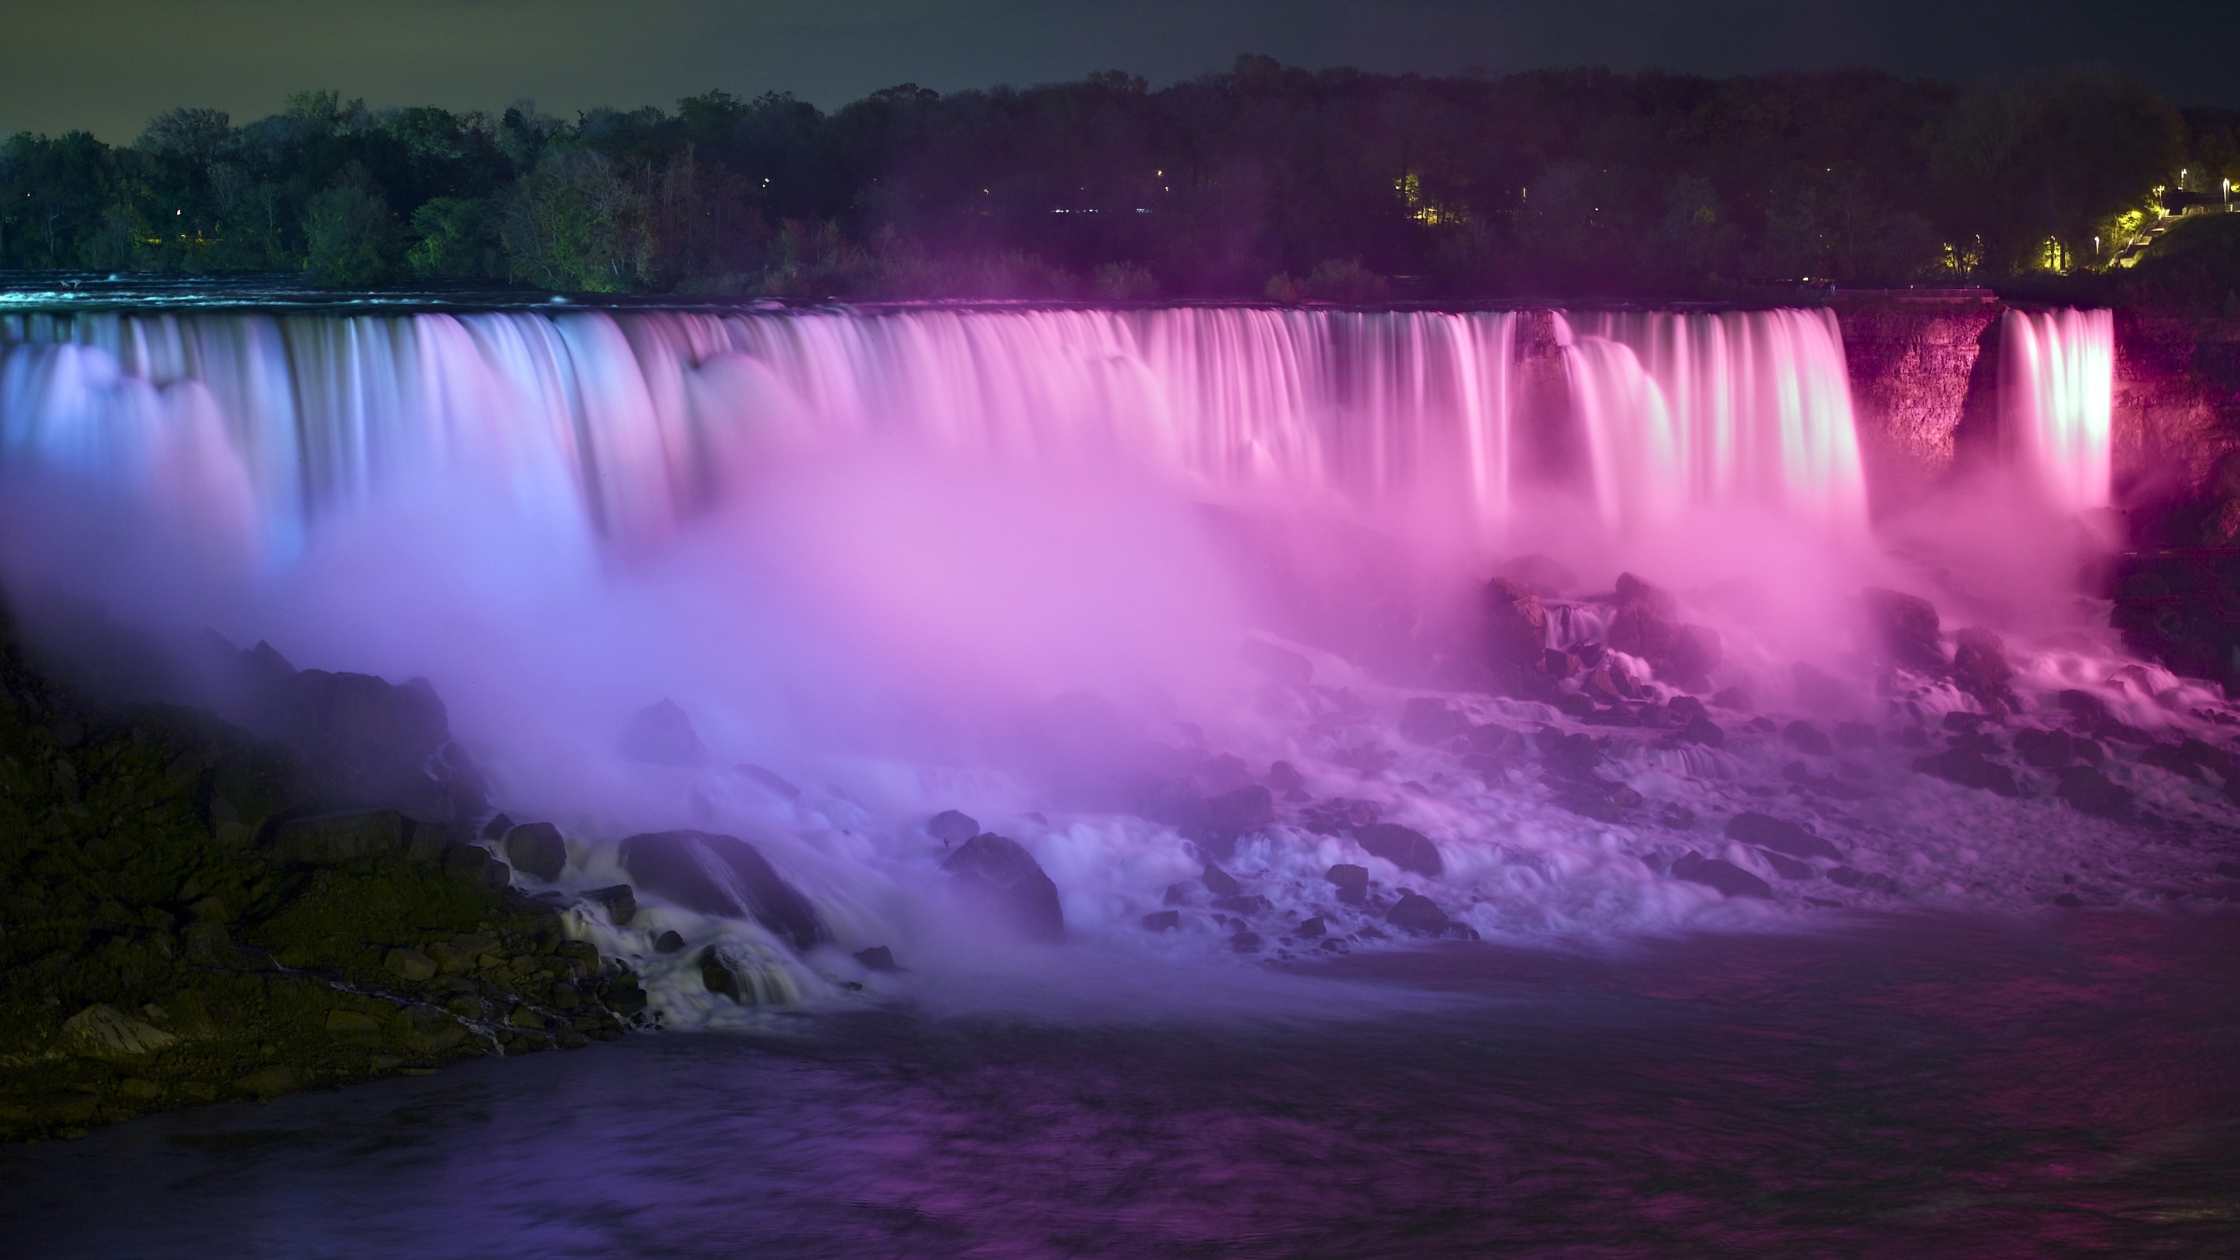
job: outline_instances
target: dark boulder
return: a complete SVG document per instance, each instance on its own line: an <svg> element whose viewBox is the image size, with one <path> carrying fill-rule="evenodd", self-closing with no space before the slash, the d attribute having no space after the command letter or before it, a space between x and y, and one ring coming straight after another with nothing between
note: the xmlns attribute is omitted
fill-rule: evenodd
<svg viewBox="0 0 2240 1260"><path fill-rule="evenodd" d="M1911 765L1914 770L1967 787L1990 791L2002 796L2017 797L2023 794L2011 768L1987 760L1977 748L1958 746L1930 756L1916 758Z"/></svg>
<svg viewBox="0 0 2240 1260"><path fill-rule="evenodd" d="M2056 793L2058 797L2080 812L2095 817L2120 818L2130 814L2133 794L2130 790L2116 785L2104 774L2089 766L2071 766L2062 771Z"/></svg>
<svg viewBox="0 0 2240 1260"><path fill-rule="evenodd" d="M2114 723L2114 717L2106 702L2100 698L2082 690L2070 689L2058 693L2057 703L2077 721L2088 726L2094 727Z"/></svg>
<svg viewBox="0 0 2240 1260"><path fill-rule="evenodd" d="M1723 859L1704 857L1692 851L1673 861L1670 874L1679 879L1710 887L1729 897L1771 898L1771 886L1758 877Z"/></svg>
<svg viewBox="0 0 2240 1260"><path fill-rule="evenodd" d="M514 827L505 835L504 848L506 858L516 868L547 882L557 879L566 866L567 854L565 843L557 827L550 823L531 823Z"/></svg>
<svg viewBox="0 0 2240 1260"><path fill-rule="evenodd" d="M2195 781L2202 781L2204 777L2199 764L2186 756L2178 746L2154 744L2141 750L2137 759L2141 764L2153 766Z"/></svg>
<svg viewBox="0 0 2240 1260"><path fill-rule="evenodd" d="M1268 785L1274 790L1284 792L1288 799L1297 799L1294 795L1303 796L1306 785L1303 775L1288 761L1279 760L1272 763L1267 776Z"/></svg>
<svg viewBox="0 0 2240 1260"><path fill-rule="evenodd" d="M1529 667L1536 665L1546 645L1546 612L1539 597L1525 586L1506 578L1496 577L1487 583L1484 604L1484 644L1489 661L1515 666Z"/></svg>
<svg viewBox="0 0 2240 1260"><path fill-rule="evenodd" d="M1209 863L1203 868L1202 881L1209 892L1217 896L1234 896L1241 892L1241 886L1235 878L1217 866Z"/></svg>
<svg viewBox="0 0 2240 1260"><path fill-rule="evenodd" d="M1866 616L1876 644L1887 659L1900 666L1932 674L1944 674L1948 665L1942 650L1939 616L1933 604L1917 596L1880 588L1868 588L1863 593Z"/></svg>
<svg viewBox="0 0 2240 1260"><path fill-rule="evenodd" d="M2013 670L2007 658L2003 642L1993 631L1979 627L1969 627L1957 631L1952 671L1954 684L1988 706L2014 707L2014 696L2010 686Z"/></svg>
<svg viewBox="0 0 2240 1260"><path fill-rule="evenodd" d="M1443 862L1435 844L1423 834L1407 827L1389 823L1375 823L1355 830L1355 838L1364 850L1393 864L1403 870L1427 877L1437 877L1443 873Z"/></svg>
<svg viewBox="0 0 2240 1260"><path fill-rule="evenodd" d="M360 859L395 855L405 850L410 822L393 809L337 812L293 819L280 824L272 835L271 857L284 864L311 866L333 866Z"/></svg>
<svg viewBox="0 0 2240 1260"><path fill-rule="evenodd" d="M1898 890L1894 881L1888 876L1878 873L1865 873L1846 866L1839 866L1828 871L1828 879L1841 886L1859 891L1889 895L1895 895Z"/></svg>
<svg viewBox="0 0 2240 1260"><path fill-rule="evenodd" d="M1717 633L1705 627L1676 622L1676 604L1670 594L1627 572L1617 579L1617 611L1605 640L1608 648L1646 660L1659 678L1689 693L1709 690L1711 672L1722 662L1722 647Z"/></svg>
<svg viewBox="0 0 2240 1260"><path fill-rule="evenodd" d="M1589 776L1602 757L1602 746L1592 737L1582 732L1566 733L1549 726L1540 732L1536 741L1550 771L1560 775L1575 777Z"/></svg>
<svg viewBox="0 0 2240 1260"><path fill-rule="evenodd" d="M1248 931L1240 931L1230 938L1231 947L1237 952L1242 953L1258 952L1263 946L1263 940L1258 934Z"/></svg>
<svg viewBox="0 0 2240 1260"><path fill-rule="evenodd" d="M1336 864L1329 868L1325 877L1328 882L1335 886L1337 898L1342 904L1360 904L1365 900L1369 879L1369 873L1366 867L1352 864Z"/></svg>
<svg viewBox="0 0 2240 1260"><path fill-rule="evenodd" d="M1169 822L1185 837L1198 843L1203 851L1215 859L1225 860L1234 854L1237 842L1247 833L1275 822L1273 795L1267 787L1250 783L1211 797L1192 796L1185 791L1165 793L1144 804L1144 813L1155 821Z"/></svg>
<svg viewBox="0 0 2240 1260"><path fill-rule="evenodd" d="M2058 769L2070 765L2075 758L2070 734L2057 730L2050 731L2028 728L2015 730L2012 740L2015 750L2028 765L2041 768Z"/></svg>
<svg viewBox="0 0 2240 1260"><path fill-rule="evenodd" d="M681 935L673 930L665 930L656 937L653 943L653 947L656 953L666 955L681 952L685 946L685 942Z"/></svg>
<svg viewBox="0 0 2240 1260"><path fill-rule="evenodd" d="M671 700L664 699L635 713L624 729L619 746L622 755L631 760L647 764L669 766L696 766L707 762L708 752L685 712Z"/></svg>
<svg viewBox="0 0 2240 1260"><path fill-rule="evenodd" d="M478 846L454 844L445 849L441 864L445 875L495 891L509 887L511 871L507 864L492 857L488 851Z"/></svg>
<svg viewBox="0 0 2240 1260"><path fill-rule="evenodd" d="M494 841L502 839L516 824L507 814L500 812L491 817L480 831L481 838Z"/></svg>
<svg viewBox="0 0 2240 1260"><path fill-rule="evenodd" d="M1438 935L1446 932L1452 921L1430 898L1411 892L1404 892L1387 914L1387 922L1406 931L1422 935Z"/></svg>
<svg viewBox="0 0 2240 1260"><path fill-rule="evenodd" d="M617 927L626 927L634 918L638 909L633 888L627 884L619 884L589 891L584 894L587 899L603 907L611 923Z"/></svg>
<svg viewBox="0 0 2240 1260"><path fill-rule="evenodd" d="M1445 700L1432 697L1421 697L1407 700L1399 724L1400 735L1412 742L1425 745L1436 745L1469 732L1471 725L1469 718Z"/></svg>
<svg viewBox="0 0 2240 1260"><path fill-rule="evenodd" d="M1745 812L1736 815L1728 821L1724 832L1728 838L1800 859L1822 858L1839 862L1843 855L1828 841L1806 830L1801 825L1758 812Z"/></svg>
<svg viewBox="0 0 2240 1260"><path fill-rule="evenodd" d="M1057 889L1028 852L1014 840L988 832L971 839L947 858L942 869L950 874L953 892L976 917L1000 925L1025 940L1043 943L1063 943L1066 934Z"/></svg>
<svg viewBox="0 0 2240 1260"><path fill-rule="evenodd" d="M1832 755L1835 748L1828 736L1807 722L1798 720L1790 722L1783 732L1784 740L1804 753L1821 756Z"/></svg>
<svg viewBox="0 0 2240 1260"><path fill-rule="evenodd" d="M1689 720L1672 738L1682 743L1690 743L1712 748L1723 747L1725 740L1725 730L1706 716L1698 716Z"/></svg>
<svg viewBox="0 0 2240 1260"><path fill-rule="evenodd" d="M1180 922L1179 910L1168 909L1147 914L1142 917L1142 926L1148 931L1157 932L1178 930Z"/></svg>
<svg viewBox="0 0 2240 1260"><path fill-rule="evenodd" d="M724 956L719 947L710 946L701 953L698 960L698 966L705 987L711 993L727 997L733 1001L745 1005L757 1005L758 997L750 976L746 974L745 969Z"/></svg>
<svg viewBox="0 0 2240 1260"><path fill-rule="evenodd" d="M900 969L895 961L890 948L882 945L868 948L854 953L852 957L868 971L879 973L898 973Z"/></svg>
<svg viewBox="0 0 2240 1260"><path fill-rule="evenodd" d="M396 807L431 816L447 816L451 798L434 768L446 777L455 774L451 763L466 761L463 750L444 757L450 742L446 709L427 680L415 678L398 685L372 675L306 670L282 674L286 664L274 654L269 668L251 671L250 726L290 742L307 756L319 779L319 795L340 805ZM470 783L480 780L470 767L463 772Z"/></svg>
<svg viewBox="0 0 2240 1260"><path fill-rule="evenodd" d="M947 845L963 843L981 832L977 819L951 808L934 815L926 825L927 834Z"/></svg>
<svg viewBox="0 0 2240 1260"><path fill-rule="evenodd" d="M740 763L733 767L733 774L755 784L775 796L789 802L798 801L802 794L799 788L773 771L753 763Z"/></svg>
<svg viewBox="0 0 2240 1260"><path fill-rule="evenodd" d="M687 909L730 918L750 918L804 950L826 938L826 932L806 898L783 880L753 845L735 837L689 830L633 835L622 842L617 856L637 887Z"/></svg>
<svg viewBox="0 0 2240 1260"><path fill-rule="evenodd" d="M1300 922L1294 930L1297 936L1304 939L1312 939L1324 936L1327 931L1327 922L1323 916L1317 915Z"/></svg>

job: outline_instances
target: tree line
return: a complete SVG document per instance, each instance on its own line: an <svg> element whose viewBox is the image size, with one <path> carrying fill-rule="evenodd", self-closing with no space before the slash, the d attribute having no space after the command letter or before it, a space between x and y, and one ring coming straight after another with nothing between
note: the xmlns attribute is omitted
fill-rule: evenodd
<svg viewBox="0 0 2240 1260"><path fill-rule="evenodd" d="M300 272L316 284L353 287L441 281L598 293L666 292L814 297L1238 297L1330 300L1575 294L1713 296L1767 284L1944 285L2096 271L2155 205L2240 179L2240 114L2177 108L2121 76L2075 73L1977 92L1865 70L1712 78L1590 69L1447 78L1292 68L1247 55L1229 71L1159 89L1119 71L1065 83L938 94L906 83L828 113L780 92L744 100L716 90L664 109L593 109L565 122L523 103L496 115L424 107L376 110L328 91L292 95L281 113L240 126L215 109L171 109L130 146L17 132L0 144L0 268L186 272Z"/></svg>

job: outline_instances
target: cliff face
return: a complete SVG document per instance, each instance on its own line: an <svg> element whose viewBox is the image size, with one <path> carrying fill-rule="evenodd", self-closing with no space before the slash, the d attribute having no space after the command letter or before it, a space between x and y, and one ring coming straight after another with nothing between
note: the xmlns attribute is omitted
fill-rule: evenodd
<svg viewBox="0 0 2240 1260"><path fill-rule="evenodd" d="M2240 447L2240 319L2220 316L2170 316L2117 312L2113 439L2115 500L2120 507L2152 515L2174 503L2211 493L2210 472L2220 458Z"/></svg>
<svg viewBox="0 0 2240 1260"><path fill-rule="evenodd" d="M2003 308L1992 298L1951 299L1878 298L1839 303L1836 309L1843 338L1872 509L1879 517L1913 504L1953 470L1963 444L1957 439L1966 417L1972 430L1985 418L1985 390L1996 387L1996 355L1984 352Z"/></svg>

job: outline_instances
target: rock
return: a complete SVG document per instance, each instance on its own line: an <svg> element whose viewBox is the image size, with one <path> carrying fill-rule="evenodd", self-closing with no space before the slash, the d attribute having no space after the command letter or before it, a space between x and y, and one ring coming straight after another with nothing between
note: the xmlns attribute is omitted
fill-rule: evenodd
<svg viewBox="0 0 2240 1260"><path fill-rule="evenodd" d="M636 886L690 910L732 918L750 917L802 950L826 939L826 931L807 899L783 879L753 845L739 838L690 830L631 835L619 845L618 858Z"/></svg>
<svg viewBox="0 0 2240 1260"><path fill-rule="evenodd" d="M448 827L442 824L407 819L408 836L402 853L408 862L424 866L439 866L450 843Z"/></svg>
<svg viewBox="0 0 2240 1260"><path fill-rule="evenodd" d="M1168 909L1147 914L1142 917L1142 925L1147 931L1158 932L1175 930L1179 928L1180 916L1179 911Z"/></svg>
<svg viewBox="0 0 2240 1260"><path fill-rule="evenodd" d="M589 891L584 894L585 898L603 907L612 925L619 928L627 926L634 918L637 912L637 906L634 890L629 884L619 884Z"/></svg>
<svg viewBox="0 0 2240 1260"><path fill-rule="evenodd" d="M1323 936L1327 930L1326 919L1318 914L1303 921L1295 928L1295 935L1305 939L1311 939Z"/></svg>
<svg viewBox="0 0 2240 1260"><path fill-rule="evenodd" d="M616 1015L626 1018L637 1015L646 1008L648 999L643 989L634 983L609 986L602 1000L607 1009Z"/></svg>
<svg viewBox="0 0 2240 1260"><path fill-rule="evenodd" d="M1979 627L1968 627L1957 632L1953 668L1954 683L1987 705L1999 704L2011 707L2013 697L2010 685L2013 674L2001 639L1992 631Z"/></svg>
<svg viewBox="0 0 2240 1260"><path fill-rule="evenodd" d="M1939 617L1933 604L1921 597L1881 588L1867 588L1863 594L1868 623L1879 646L1888 659L1901 666L1932 674L1943 674L1947 668L1941 645Z"/></svg>
<svg viewBox="0 0 2240 1260"><path fill-rule="evenodd" d="M708 992L728 997L735 1002L747 1005L756 1005L757 999L751 980L742 975L743 969L735 969L733 964L723 956L718 947L710 946L701 953L697 963L705 987Z"/></svg>
<svg viewBox="0 0 2240 1260"><path fill-rule="evenodd" d="M2199 765L2184 755L2177 746L2154 744L2142 749L2137 758L2140 764L2153 766L2195 781L2203 781L2203 775Z"/></svg>
<svg viewBox="0 0 2240 1260"><path fill-rule="evenodd" d="M1475 754L1503 761L1519 759L1529 747L1525 736L1513 729L1494 722L1472 727L1467 733L1468 742Z"/></svg>
<svg viewBox="0 0 2240 1260"><path fill-rule="evenodd" d="M1237 880L1217 866L1207 863L1202 874L1202 881L1209 892L1217 896L1232 896L1241 892L1241 886Z"/></svg>
<svg viewBox="0 0 2240 1260"><path fill-rule="evenodd" d="M686 945L680 934L673 930L665 930L656 937L653 943L654 952L665 955L680 952Z"/></svg>
<svg viewBox="0 0 2240 1260"><path fill-rule="evenodd" d="M1704 857L1691 850L1674 861L1670 872L1674 877L1713 888L1728 897L1770 898L1773 890L1765 881L1723 859Z"/></svg>
<svg viewBox="0 0 2240 1260"><path fill-rule="evenodd" d="M955 809L949 809L934 815L926 825L927 834L947 846L963 843L981 832L978 820Z"/></svg>
<svg viewBox="0 0 2240 1260"><path fill-rule="evenodd" d="M382 1034L382 1026L378 1020L362 1012L336 1008L328 1013L325 1023L325 1031L330 1035L355 1040L379 1040Z"/></svg>
<svg viewBox="0 0 2240 1260"><path fill-rule="evenodd" d="M439 813L444 806L438 780L428 772L451 742L444 705L424 678L393 685L372 675L305 670L282 674L276 654L269 666L248 679L252 726L286 740L306 754L320 780L319 798L353 806L397 806Z"/></svg>
<svg viewBox="0 0 2240 1260"><path fill-rule="evenodd" d="M509 1013L505 1022L510 1026L533 1031L542 1031L549 1026L548 1019L526 1005L516 1005Z"/></svg>
<svg viewBox="0 0 2240 1260"><path fill-rule="evenodd" d="M1546 646L1546 613L1539 597L1523 585L1506 578L1496 577L1487 583L1484 605L1484 642L1489 661L1516 666L1530 666L1537 663Z"/></svg>
<svg viewBox="0 0 2240 1260"><path fill-rule="evenodd" d="M1743 812L1732 817L1726 825L1725 834L1730 839L1797 858L1821 858L1839 862L1843 855L1828 841L1807 831L1800 825L1758 812Z"/></svg>
<svg viewBox="0 0 2240 1260"><path fill-rule="evenodd" d="M2069 689L2058 693L2057 704L2081 722L2093 726L2114 724L2113 713L2102 699L2082 690Z"/></svg>
<svg viewBox="0 0 2240 1260"><path fill-rule="evenodd" d="M1723 747L1725 740L1725 730L1705 716L1697 716L1688 721L1673 737L1683 743L1691 743L1714 748Z"/></svg>
<svg viewBox="0 0 2240 1260"><path fill-rule="evenodd" d="M1390 823L1375 823L1355 830L1355 838L1364 850L1393 864L1403 870L1427 877L1437 877L1443 873L1443 862L1437 848L1428 837L1410 828Z"/></svg>
<svg viewBox="0 0 2240 1260"><path fill-rule="evenodd" d="M2051 899L2051 904L2056 907L2072 909L2083 907L2084 903L2079 897L2072 893L2062 893Z"/></svg>
<svg viewBox="0 0 2240 1260"><path fill-rule="evenodd" d="M229 1083L238 1091L261 1098L270 1098L291 1092L299 1086L295 1071L285 1064L262 1069L235 1079Z"/></svg>
<svg viewBox="0 0 2240 1260"><path fill-rule="evenodd" d="M1267 777L1268 785L1274 790L1286 793L1287 797L1294 793L1303 793L1307 782L1297 769L1289 762L1280 760L1272 763Z"/></svg>
<svg viewBox="0 0 2240 1260"><path fill-rule="evenodd" d="M1835 732L1835 743L1840 747L1851 749L1864 749L1874 747L1878 741L1874 727L1868 723L1850 722L1838 723Z"/></svg>
<svg viewBox="0 0 2240 1260"><path fill-rule="evenodd" d="M1272 903L1264 896L1253 894L1242 894L1215 898L1212 904L1214 908L1236 914L1250 916L1268 913L1272 908Z"/></svg>
<svg viewBox="0 0 2240 1260"><path fill-rule="evenodd" d="M1674 803L1667 803L1660 809L1659 820L1662 825L1677 830L1690 830L1695 826L1697 819L1693 810L1684 804Z"/></svg>
<svg viewBox="0 0 2240 1260"><path fill-rule="evenodd" d="M410 982L424 982L433 979L439 970L434 960L419 951L406 948L393 948L385 956L384 964L389 971Z"/></svg>
<svg viewBox="0 0 2240 1260"><path fill-rule="evenodd" d="M1263 940L1258 934L1248 931L1240 931L1230 938L1231 947L1237 952L1242 953L1258 952L1263 946Z"/></svg>
<svg viewBox="0 0 2240 1260"><path fill-rule="evenodd" d="M732 774L751 782L780 798L789 802L798 801L802 794L800 789L778 774L761 766L751 763L740 763L733 767Z"/></svg>
<svg viewBox="0 0 2240 1260"><path fill-rule="evenodd" d="M1766 849L1759 849L1758 854L1774 871L1781 878L1792 881L1799 881L1814 878L1815 870L1808 864Z"/></svg>
<svg viewBox="0 0 2240 1260"><path fill-rule="evenodd" d="M1365 898L1370 875L1366 867L1350 864L1336 864L1329 868L1324 878L1337 888L1337 899L1343 904L1361 904Z"/></svg>
<svg viewBox="0 0 2240 1260"><path fill-rule="evenodd" d="M1828 736L1801 719L1789 723L1783 731L1783 737L1787 742L1801 751L1810 755L1824 756L1833 754L1834 747Z"/></svg>
<svg viewBox="0 0 2240 1260"><path fill-rule="evenodd" d="M445 874L462 881L498 891L510 886L510 867L492 857L486 850L474 845L452 844L445 851L442 867Z"/></svg>
<svg viewBox="0 0 2240 1260"><path fill-rule="evenodd" d="M566 844L556 826L550 823L532 823L517 826L509 830L504 839L504 852L512 866L546 882L556 880L567 864Z"/></svg>
<svg viewBox="0 0 2240 1260"><path fill-rule="evenodd" d="M151 1024L128 1017L111 1005L103 1003L88 1006L64 1021L61 1027L61 1045L68 1052L79 1056L106 1059L129 1059L157 1052L178 1043L178 1037Z"/></svg>
<svg viewBox="0 0 2240 1260"><path fill-rule="evenodd" d="M623 733L619 746L622 755L631 760L647 764L670 766L694 766L706 763L709 754L688 717L679 706L666 698L634 714Z"/></svg>
<svg viewBox="0 0 2240 1260"><path fill-rule="evenodd" d="M1542 554L1533 553L1516 557L1503 564L1497 571L1498 575L1542 598L1554 598L1575 587L1579 581L1576 574L1558 562Z"/></svg>
<svg viewBox="0 0 2240 1260"><path fill-rule="evenodd" d="M2058 769L2068 766L2074 759L2070 736L2066 732L2021 728L2013 734L2013 747L2026 764L2036 767Z"/></svg>
<svg viewBox="0 0 2240 1260"><path fill-rule="evenodd" d="M1182 836L1195 841L1209 857L1224 861L1233 856L1237 842L1246 833L1275 822L1273 797L1267 786L1248 784L1209 798L1192 796L1185 790L1174 792L1146 805L1146 816L1176 825Z"/></svg>
<svg viewBox="0 0 2240 1260"><path fill-rule="evenodd" d="M1659 678L1687 692L1709 690L1711 673L1722 661L1722 647L1717 633L1706 627L1675 623L1676 601L1666 592L1627 572L1617 578L1617 610L1605 639L1608 648L1645 659Z"/></svg>
<svg viewBox="0 0 2240 1260"><path fill-rule="evenodd" d="M1012 839L985 832L967 842L944 862L942 869L950 874L952 890L974 915L1003 926L1022 939L1044 943L1063 943L1066 934L1056 887L1026 850Z"/></svg>
<svg viewBox="0 0 2240 1260"><path fill-rule="evenodd" d="M1452 921L1430 898L1411 892L1404 892L1387 914L1387 922L1410 932L1425 935L1436 935L1446 932Z"/></svg>
<svg viewBox="0 0 2240 1260"><path fill-rule="evenodd" d="M2121 818L2130 812L2133 794L2130 790L2116 785L2104 774L2089 766L2071 766L2062 770L2055 795L2083 814L2103 818Z"/></svg>
<svg viewBox="0 0 2240 1260"><path fill-rule="evenodd" d="M1917 758L1912 763L1913 769L1963 786L1991 791L2001 796L2017 797L2023 794L2010 768L1985 760L1979 750L1964 746L1951 748L1935 755Z"/></svg>
<svg viewBox="0 0 2240 1260"><path fill-rule="evenodd" d="M495 841L500 840L517 824L506 814L501 812L492 817L483 827L480 834L483 839Z"/></svg>
<svg viewBox="0 0 2240 1260"><path fill-rule="evenodd" d="M364 810L336 812L294 819L281 824L274 833L271 851L273 859L286 864L312 866L335 866L355 860L398 854L406 847L406 821L403 815L395 810Z"/></svg>
<svg viewBox="0 0 2240 1260"><path fill-rule="evenodd" d="M1437 745L1469 731L1471 724L1469 718L1445 700L1433 697L1417 697L1405 702L1399 725L1401 735L1412 742L1424 745Z"/></svg>
<svg viewBox="0 0 2240 1260"><path fill-rule="evenodd" d="M854 953L852 957L868 971L891 974L900 972L889 947L881 945L868 948Z"/></svg>
<svg viewBox="0 0 2240 1260"><path fill-rule="evenodd" d="M1878 873L1864 873L1847 866L1839 866L1826 873L1829 880L1841 886L1865 892L1895 895L1898 887L1889 877Z"/></svg>

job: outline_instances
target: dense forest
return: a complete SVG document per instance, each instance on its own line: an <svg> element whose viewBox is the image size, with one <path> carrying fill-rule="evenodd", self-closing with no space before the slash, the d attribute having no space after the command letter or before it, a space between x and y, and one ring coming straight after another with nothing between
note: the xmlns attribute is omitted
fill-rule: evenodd
<svg viewBox="0 0 2240 1260"><path fill-rule="evenodd" d="M663 109L592 110L567 123L523 103L496 116L431 108L375 110L327 91L294 95L282 113L238 127L220 111L180 107L155 118L131 147L18 132L0 144L0 268L175 272L300 272L317 285L504 284L573 292L679 292L806 297L1243 297L1333 301L1567 293L1707 296L1796 282L1859 287L1976 283L2099 273L2160 208L2217 198L2240 173L2240 113L2176 108L2124 78L2075 74L1974 92L1862 70L1722 79L1584 70L1444 78L1301 70L1247 55L1228 72L1151 91L1143 79L1112 71L1068 83L943 94L903 84L827 113L783 93L742 100L717 90Z"/></svg>

